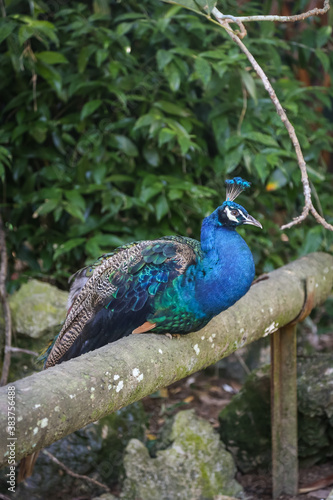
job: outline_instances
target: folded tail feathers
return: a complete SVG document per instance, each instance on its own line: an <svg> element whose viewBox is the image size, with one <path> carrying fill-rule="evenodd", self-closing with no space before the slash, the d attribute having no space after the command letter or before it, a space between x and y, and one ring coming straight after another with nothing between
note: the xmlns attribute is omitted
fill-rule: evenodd
<svg viewBox="0 0 333 500"><path fill-rule="evenodd" d="M23 458L20 462L18 475L17 480L18 483L24 480L28 477L32 475L34 466L36 461L39 454L39 450L38 452L34 452L34 453Z"/></svg>

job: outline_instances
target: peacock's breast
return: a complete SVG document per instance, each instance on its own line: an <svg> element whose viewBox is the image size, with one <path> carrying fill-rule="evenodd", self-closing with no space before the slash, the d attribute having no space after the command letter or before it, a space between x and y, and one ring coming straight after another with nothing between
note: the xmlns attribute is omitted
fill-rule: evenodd
<svg viewBox="0 0 333 500"><path fill-rule="evenodd" d="M236 232L237 238L228 244L227 248L221 248L216 251L211 253L203 262L202 269L198 276L196 290L196 297L198 302L207 315L214 316L227 309L240 299L249 289L254 278L255 272L253 257L250 250L243 239Z"/></svg>
<svg viewBox="0 0 333 500"><path fill-rule="evenodd" d="M189 266L185 273L174 280L165 291L157 300L150 320L158 325L154 329L157 333L167 331L171 332L185 333L196 330L202 327L214 316L227 309L243 296L249 289L253 280L255 271L252 255L244 240L235 232L239 239L234 242L229 243L227 249L221 246L206 255L194 265Z"/></svg>

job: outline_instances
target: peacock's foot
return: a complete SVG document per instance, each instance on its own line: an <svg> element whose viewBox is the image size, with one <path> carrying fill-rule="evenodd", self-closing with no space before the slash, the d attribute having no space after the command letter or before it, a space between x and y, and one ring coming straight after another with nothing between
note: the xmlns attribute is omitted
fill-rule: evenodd
<svg viewBox="0 0 333 500"><path fill-rule="evenodd" d="M174 334L166 333L165 336L171 340L173 339L171 338L175 338L180 339L181 335L179 334Z"/></svg>

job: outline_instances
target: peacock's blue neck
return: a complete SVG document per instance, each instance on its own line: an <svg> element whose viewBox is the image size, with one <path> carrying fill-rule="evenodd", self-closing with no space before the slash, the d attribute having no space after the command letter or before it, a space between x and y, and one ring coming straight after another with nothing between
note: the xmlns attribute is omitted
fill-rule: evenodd
<svg viewBox="0 0 333 500"><path fill-rule="evenodd" d="M189 268L185 279L194 283L196 301L206 316L213 316L226 309L232 305L244 295L250 287L254 277L255 271L253 259L251 252L249 248L241 236L233 229L208 225L203 225L201 235L201 246L203 254L199 261L196 265ZM194 272L195 280L190 279Z"/></svg>

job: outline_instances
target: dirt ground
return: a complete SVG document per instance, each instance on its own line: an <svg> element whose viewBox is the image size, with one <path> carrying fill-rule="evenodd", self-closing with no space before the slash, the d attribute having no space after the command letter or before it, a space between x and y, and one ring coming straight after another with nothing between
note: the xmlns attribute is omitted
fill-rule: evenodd
<svg viewBox="0 0 333 500"><path fill-rule="evenodd" d="M330 485L322 486L318 486L314 491L294 496L290 495L280 495L277 500L326 500L333 487L333 460L329 463L313 466L310 468L300 470L299 479L299 487L303 488L309 485L331 476ZM271 500L272 498L271 476L256 474L249 474L243 475L238 473L236 478L243 487L247 495L247 500Z"/></svg>
<svg viewBox="0 0 333 500"><path fill-rule="evenodd" d="M215 376L209 376L204 372L199 372L162 390L151 396L144 398L143 403L146 410L151 416L146 438L154 441L159 435L163 427L170 421L171 417L181 410L194 408L197 415L209 421L215 429L219 427L218 417L219 413L230 401L233 395L240 391L241 385L235 381L219 378ZM299 487L304 488L331 475L330 484L318 485L314 491L293 496L287 495L281 495L278 500L326 500L333 487L333 460L327 463L300 470L299 477ZM270 474L262 474L258 473L244 474L238 472L236 478L243 487L246 494L246 500L272 500L272 483Z"/></svg>

